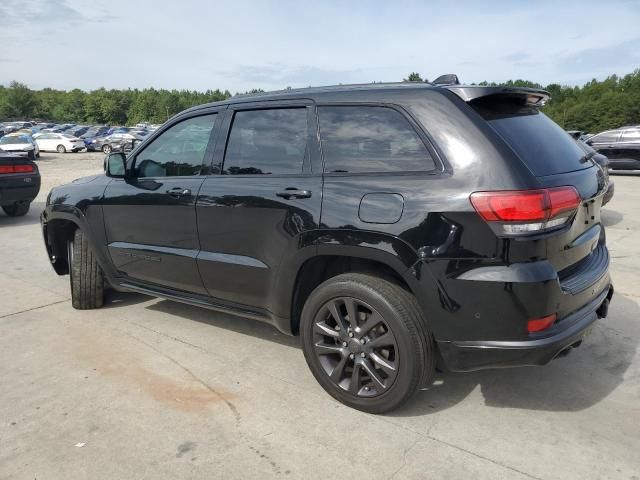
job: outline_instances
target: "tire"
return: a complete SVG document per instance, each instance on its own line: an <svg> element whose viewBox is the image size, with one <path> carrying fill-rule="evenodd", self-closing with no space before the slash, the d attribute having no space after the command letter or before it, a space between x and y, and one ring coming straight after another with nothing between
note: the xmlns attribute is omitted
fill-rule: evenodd
<svg viewBox="0 0 640 480"><path fill-rule="evenodd" d="M57 152L61 154L66 153L66 149L64 145L58 145L56 149Z"/></svg>
<svg viewBox="0 0 640 480"><path fill-rule="evenodd" d="M106 144L102 146L102 152L106 154L107 154L111 153L112 149L112 147L108 144Z"/></svg>
<svg viewBox="0 0 640 480"><path fill-rule="evenodd" d="M4 211L7 216L13 217L17 217L26 215L30 207L30 203L13 203L15 204L2 206L2 210Z"/></svg>
<svg viewBox="0 0 640 480"><path fill-rule="evenodd" d="M36 158L35 152L32 150L28 152L27 157L30 161L34 161Z"/></svg>
<svg viewBox="0 0 640 480"><path fill-rule="evenodd" d="M310 295L303 308L300 327L301 342L305 358L314 377L328 393L343 404L368 413L382 413L398 407L409 398L420 384L430 381L435 371L436 361L436 350L432 332L427 322L423 318L420 307L412 294L396 284L384 279L359 273L350 273L336 276L319 285ZM349 311L354 312L356 327L351 322ZM335 319L336 312L342 318L340 326ZM348 305L355 305L350 311Z"/></svg>
<svg viewBox="0 0 640 480"><path fill-rule="evenodd" d="M82 231L79 229L75 231L73 242L69 242L70 279L72 302L73 308L81 310L101 308L103 306L104 298L104 281L101 269L97 262L96 258L90 247L86 237Z"/></svg>
<svg viewBox="0 0 640 480"><path fill-rule="evenodd" d="M39 159L40 157L40 153L39 151L36 155L36 158Z"/></svg>

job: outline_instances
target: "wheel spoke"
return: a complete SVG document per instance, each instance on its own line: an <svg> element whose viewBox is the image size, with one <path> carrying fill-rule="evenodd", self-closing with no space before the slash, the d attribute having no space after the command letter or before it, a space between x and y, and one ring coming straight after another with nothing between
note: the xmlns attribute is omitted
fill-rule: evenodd
<svg viewBox="0 0 640 480"><path fill-rule="evenodd" d="M329 336L334 338L338 338L340 336L339 332L334 329L323 322L318 322L314 324L317 332L323 335Z"/></svg>
<svg viewBox="0 0 640 480"><path fill-rule="evenodd" d="M357 306L354 299L350 298L346 298L344 302L347 310L348 317L348 321L354 330L358 325L358 319Z"/></svg>
<svg viewBox="0 0 640 480"><path fill-rule="evenodd" d="M374 312L369 314L364 324L360 328L360 335L366 335L372 328L376 326L384 320L380 315Z"/></svg>
<svg viewBox="0 0 640 480"><path fill-rule="evenodd" d="M386 373L390 376L396 376L396 363L390 361L374 352L369 355L372 360Z"/></svg>
<svg viewBox="0 0 640 480"><path fill-rule="evenodd" d="M351 377L351 382L349 388L349 392L354 395L357 395L360 389L360 385L361 377L360 373L361 369L359 362L354 363L353 371Z"/></svg>
<svg viewBox="0 0 640 480"><path fill-rule="evenodd" d="M376 371L372 365L369 360L364 360L362 363L362 367L376 384L383 388L386 388L384 381Z"/></svg>
<svg viewBox="0 0 640 480"><path fill-rule="evenodd" d="M345 355L341 359L338 363L334 368L330 375L331 380L338 384L342 378L342 377L346 363L349 357Z"/></svg>
<svg viewBox="0 0 640 480"><path fill-rule="evenodd" d="M340 311L339 306L336 300L332 300L327 306L332 316L342 331L346 332L348 326L346 321L342 315Z"/></svg>
<svg viewBox="0 0 640 480"><path fill-rule="evenodd" d="M334 354L342 354L343 352L342 347L335 345L323 343L316 343L315 346L316 352L321 355Z"/></svg>
<svg viewBox="0 0 640 480"><path fill-rule="evenodd" d="M393 335L388 332L380 336L373 339L368 342L369 347L374 348L385 346L394 345L395 341Z"/></svg>

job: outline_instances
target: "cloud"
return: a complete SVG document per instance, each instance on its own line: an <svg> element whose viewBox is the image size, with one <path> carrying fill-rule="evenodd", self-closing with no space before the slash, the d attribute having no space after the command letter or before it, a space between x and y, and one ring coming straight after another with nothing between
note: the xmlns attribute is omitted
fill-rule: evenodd
<svg viewBox="0 0 640 480"><path fill-rule="evenodd" d="M585 49L561 57L558 63L558 69L562 72L569 72L573 74L586 74L607 72L614 73L621 68L627 68L631 65L640 65L640 37L636 37L625 41L596 48Z"/></svg>
<svg viewBox="0 0 640 480"><path fill-rule="evenodd" d="M66 24L88 20L87 17L77 10L70 6L66 0L23 0L19 2L14 2L0 6L0 15L5 25L9 24L30 24L62 22Z"/></svg>

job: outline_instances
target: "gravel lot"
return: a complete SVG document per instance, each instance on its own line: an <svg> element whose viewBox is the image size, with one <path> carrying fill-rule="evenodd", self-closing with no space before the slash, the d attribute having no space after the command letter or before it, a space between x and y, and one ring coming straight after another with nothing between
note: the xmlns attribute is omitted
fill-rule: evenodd
<svg viewBox="0 0 640 480"><path fill-rule="evenodd" d="M322 391L308 371L296 338L286 337L267 325L136 294L111 294L105 308L94 311L73 311L69 300L68 277L57 277L48 263L40 233L39 215L50 186L101 171L103 154L44 154L39 162L43 178L42 191L26 218L13 219L0 215L0 479L257 478L379 478L638 479L640 475L640 293L640 176L615 175L616 195L603 213L612 257L612 274L617 292L607 319L598 322L581 348L546 367L438 375L435 384L419 392L407 406L386 416L371 416L341 406Z"/></svg>

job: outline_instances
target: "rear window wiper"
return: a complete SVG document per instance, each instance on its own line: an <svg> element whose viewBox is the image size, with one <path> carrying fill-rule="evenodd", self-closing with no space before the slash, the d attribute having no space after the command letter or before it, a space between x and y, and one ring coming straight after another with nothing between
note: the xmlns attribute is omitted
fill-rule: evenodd
<svg viewBox="0 0 640 480"><path fill-rule="evenodd" d="M581 163L585 163L593 158L597 153L598 152L594 150L592 151L587 153L581 157L580 162Z"/></svg>

